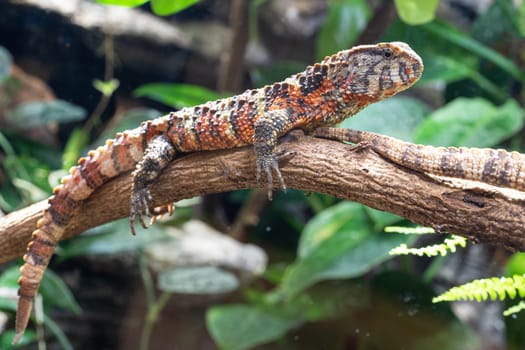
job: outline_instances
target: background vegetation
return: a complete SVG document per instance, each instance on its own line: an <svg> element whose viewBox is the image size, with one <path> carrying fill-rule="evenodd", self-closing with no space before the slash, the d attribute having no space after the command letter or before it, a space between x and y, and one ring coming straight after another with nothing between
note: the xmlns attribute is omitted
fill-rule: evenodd
<svg viewBox="0 0 525 350"><path fill-rule="evenodd" d="M42 283L43 311L36 315L37 332L28 331L23 344L67 348L119 348L118 321L90 314L104 308L89 301L90 282L121 301L120 311L135 307L131 296L124 296L125 288L139 288L146 306L141 325L141 348L197 348L246 349L256 347L278 349L312 348L343 349L483 349L486 344L499 348L518 349L525 347L523 331L525 317L519 312L505 319L500 302L483 305L432 303L433 297L451 287L478 278L500 275L512 276L525 274L525 256L521 253L512 254L497 247L468 244L463 252L435 257L392 257L388 252L402 244L419 246L442 241L442 236L384 233L385 226L414 226L401 218L352 203L313 193L306 194L292 190L261 206L257 226L235 236L265 248L270 263L263 275L244 288L228 294L226 286L194 311L175 309L203 329L188 328L169 312L173 287L185 283L176 277L164 278L150 271L148 246L171 239L168 228L194 218L208 222L226 233L248 202L253 206L251 190L204 197L179 205L174 217L131 239L126 222L114 222L63 243ZM241 87L258 87L281 79L328 55L373 37L374 41L406 41L424 59L425 71L421 81L408 93L376 104L344 122L341 126L377 132L421 144L504 148L523 152L523 129L525 94L525 3L497 0L473 8L452 2L395 0L395 10L387 1L335 0L326 2L319 21L311 35L294 40L313 48L308 59L269 58L271 64L247 66L247 74ZM91 104L80 106L59 95L53 100L27 102L2 110L0 136L0 208L6 213L47 197L58 180L81 155L118 131L134 127L142 120L155 117L174 108L197 104L236 92L219 92L185 83L184 79L135 85L132 93L139 108L112 109L112 103L121 90L114 54L111 38L107 38L103 47L105 71L101 69L92 91L100 92ZM213 1L123 0L98 0L103 4L137 6L173 21L194 17L213 8ZM19 83L11 74L17 53L7 45L0 52L0 80L4 107L9 105ZM264 47L269 31L259 17L270 1L253 0L246 11L250 42ZM28 138L27 129L41 128L59 124L60 131L54 133L56 143L43 143ZM218 271L198 276L204 281L201 287L188 287L192 294L201 294L212 285L225 286ZM15 290L19 262L3 266L0 285ZM16 308L13 299L1 298L0 307L11 316ZM14 332L8 328L0 336L0 347L8 349ZM181 336L173 341L155 330L162 325ZM131 265L135 272L121 272ZM143 283L140 288L126 279ZM111 331L94 330L102 325ZM42 329L54 336L43 337ZM206 333L213 341L203 341Z"/></svg>

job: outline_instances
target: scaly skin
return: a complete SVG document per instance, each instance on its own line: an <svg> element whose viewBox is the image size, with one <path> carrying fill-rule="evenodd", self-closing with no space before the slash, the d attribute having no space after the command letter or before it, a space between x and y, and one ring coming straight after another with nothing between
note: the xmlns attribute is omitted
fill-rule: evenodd
<svg viewBox="0 0 525 350"><path fill-rule="evenodd" d="M376 152L395 163L416 171L435 175L482 182L496 186L510 188L525 192L525 155L519 153L502 150L459 147L436 147L409 143L386 136L373 133L349 129L329 128L317 128L315 132L315 136L355 143L360 147L370 147Z"/></svg>
<svg viewBox="0 0 525 350"><path fill-rule="evenodd" d="M21 338L28 322L34 297L38 290L42 276L59 240L76 207L100 186L116 176L134 169L130 216L131 229L134 234L134 222L137 217L144 227L143 216L151 216L149 187L173 158L182 153L230 148L253 144L256 152L258 176L263 175L267 177L269 192L272 187L272 174L276 175L281 187L285 187L278 165L276 151L277 139L296 127L311 132L318 127L334 125L372 103L391 96L412 86L419 78L423 70L423 64L419 56L405 43L393 42L354 47L331 56L282 82L245 92L239 95L180 110L144 123L138 128L118 134L115 139L106 141L106 145L88 153L87 158L81 158L78 163L54 190L54 194L49 200L49 206L38 223L24 257L25 263L21 269L15 343Z"/></svg>

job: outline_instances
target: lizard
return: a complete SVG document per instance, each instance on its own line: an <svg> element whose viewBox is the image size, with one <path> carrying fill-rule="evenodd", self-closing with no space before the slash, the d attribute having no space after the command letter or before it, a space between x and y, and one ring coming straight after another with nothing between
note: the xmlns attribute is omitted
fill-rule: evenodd
<svg viewBox="0 0 525 350"><path fill-rule="evenodd" d="M422 60L405 42L391 42L372 45L361 45L337 53L280 82L257 89L250 89L238 95L179 110L143 123L137 128L116 134L115 138L106 141L105 145L91 151L74 166L55 189L28 245L20 273L14 343L18 342L26 329L31 312L33 300L38 290L43 274L66 227L76 209L100 186L116 176L132 171L132 190L130 202L130 230L135 235L135 221L146 227L143 217L155 217L156 213L164 211L168 206L150 209L151 196L150 187L170 161L184 153L233 148L253 144L256 156L257 180L266 177L270 199L274 174L281 189L286 189L278 164L279 153L277 149L277 140L293 129L301 129L311 134L317 127L335 125L370 104L396 94L408 88L418 81L424 68Z"/></svg>
<svg viewBox="0 0 525 350"><path fill-rule="evenodd" d="M358 149L368 147L385 158L395 163L415 171L441 176L487 183L494 186L509 188L525 192L525 155L514 151L510 152L502 149L455 147L437 147L406 142L387 136L358 130L328 127L320 127L315 130L314 136L354 143Z"/></svg>

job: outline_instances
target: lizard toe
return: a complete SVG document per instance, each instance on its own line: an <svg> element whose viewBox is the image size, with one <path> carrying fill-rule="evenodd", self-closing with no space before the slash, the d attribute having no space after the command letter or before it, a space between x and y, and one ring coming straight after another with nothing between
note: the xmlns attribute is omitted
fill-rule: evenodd
<svg viewBox="0 0 525 350"><path fill-rule="evenodd" d="M149 208L149 204L152 200L152 197L148 188L144 188L133 192L131 198L130 221L130 226L132 234L135 234L135 227L134 229L135 221L136 217L143 228L148 228L143 218L144 216L148 217L152 216Z"/></svg>

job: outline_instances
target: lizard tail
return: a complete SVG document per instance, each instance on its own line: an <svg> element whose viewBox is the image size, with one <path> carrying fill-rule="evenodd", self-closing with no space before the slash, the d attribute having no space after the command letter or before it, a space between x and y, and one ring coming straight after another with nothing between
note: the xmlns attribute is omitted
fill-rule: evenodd
<svg viewBox="0 0 525 350"><path fill-rule="evenodd" d="M116 140L108 140L104 146L89 152L87 157L80 159L77 166L70 168L70 174L61 179L61 184L54 189L54 194L48 201L50 206L44 210L42 218L38 221L37 226L27 247L27 252L24 256L24 263L20 270L21 276L18 281L19 285L18 293L19 297L15 325L16 335L12 343L16 344L21 338L27 326L31 313L34 297L38 291L43 274L55 250L56 245L63 235L67 225L78 208L98 187L120 174L132 169L142 156L144 133L136 130L117 134Z"/></svg>
<svg viewBox="0 0 525 350"><path fill-rule="evenodd" d="M315 131L316 136L346 141L358 144L363 143L371 145L372 149L386 158L396 163L417 171L427 172L434 175L484 182L496 186L510 188L520 191L525 191L525 156L517 152L511 152L500 149L456 147L436 147L409 143L386 136L358 130L337 128L320 128Z"/></svg>

